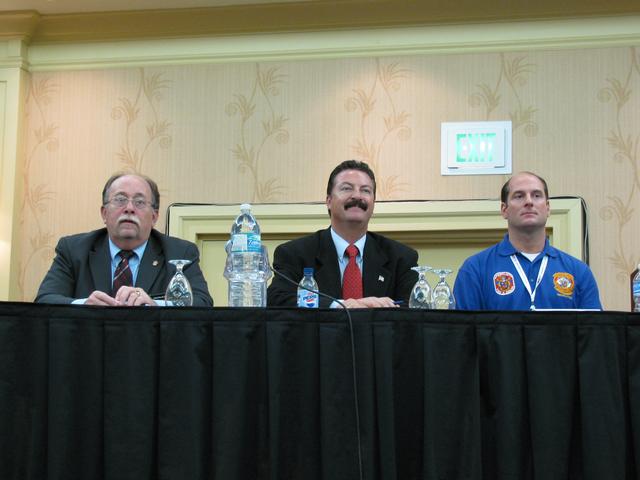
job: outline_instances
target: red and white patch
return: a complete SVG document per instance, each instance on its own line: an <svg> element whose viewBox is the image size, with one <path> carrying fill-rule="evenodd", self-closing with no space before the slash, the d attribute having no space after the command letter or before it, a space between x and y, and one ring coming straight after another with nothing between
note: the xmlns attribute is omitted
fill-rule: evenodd
<svg viewBox="0 0 640 480"><path fill-rule="evenodd" d="M509 272L496 272L493 277L493 281L495 292L499 295L508 295L512 293L515 289L515 283L513 275Z"/></svg>

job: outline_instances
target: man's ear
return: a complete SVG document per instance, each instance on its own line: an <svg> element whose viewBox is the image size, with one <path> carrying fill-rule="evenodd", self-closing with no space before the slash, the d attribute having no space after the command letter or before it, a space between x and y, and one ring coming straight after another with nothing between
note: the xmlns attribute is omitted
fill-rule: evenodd
<svg viewBox="0 0 640 480"><path fill-rule="evenodd" d="M100 213L104 224L106 224L106 208L105 206L101 206L100 209Z"/></svg>
<svg viewBox="0 0 640 480"><path fill-rule="evenodd" d="M507 217L506 213L507 205L506 203L502 202L501 203L501 209L500 207L502 217L506 219Z"/></svg>

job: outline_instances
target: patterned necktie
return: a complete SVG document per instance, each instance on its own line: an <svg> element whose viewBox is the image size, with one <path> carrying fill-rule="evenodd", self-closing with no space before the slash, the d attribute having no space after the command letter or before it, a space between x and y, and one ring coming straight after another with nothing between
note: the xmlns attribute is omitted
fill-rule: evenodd
<svg viewBox="0 0 640 480"><path fill-rule="evenodd" d="M359 251L355 245L351 244L347 248L345 252L350 258L343 275L343 283L342 298L347 299L351 298L355 299L359 299L363 297L362 275L360 270L356 262L356 256L358 255Z"/></svg>
<svg viewBox="0 0 640 480"><path fill-rule="evenodd" d="M116 268L114 273L113 286L113 294L114 296L121 286L133 286L132 273L129 264L129 260L134 254L134 252L130 250L121 250L118 255L119 255L121 259Z"/></svg>

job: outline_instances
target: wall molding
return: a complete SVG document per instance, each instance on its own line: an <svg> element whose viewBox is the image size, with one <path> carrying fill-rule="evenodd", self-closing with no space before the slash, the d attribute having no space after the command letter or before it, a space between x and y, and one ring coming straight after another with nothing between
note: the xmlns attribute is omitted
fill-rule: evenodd
<svg viewBox="0 0 640 480"><path fill-rule="evenodd" d="M23 120L24 90L24 72L20 69L0 69L0 266L0 301L18 298L17 290L18 264L20 256L20 233L18 212L22 196L22 139L21 132Z"/></svg>
<svg viewBox="0 0 640 480"><path fill-rule="evenodd" d="M437 0L295 0L291 1L274 1L201 8L160 9L72 13L41 15L32 36L33 43L108 41L172 37L176 38L282 32L309 32L332 30L350 30L366 28L424 26L429 25L462 24L559 18L578 18L614 15L629 15L640 14L640 3L636 0L535 0L512 0L505 2L501 0L444 2ZM0 15L0 31L7 31L4 26Z"/></svg>
<svg viewBox="0 0 640 480"><path fill-rule="evenodd" d="M204 38L192 38L65 44L30 45L25 63L30 71L93 69L163 65L297 60L400 55L447 54L458 53L508 51L540 49L597 48L640 44L640 15L634 16L576 19L528 21L519 22L374 29L346 31L259 34Z"/></svg>
<svg viewBox="0 0 640 480"><path fill-rule="evenodd" d="M0 40L0 68L12 68L27 69L28 65L27 64L28 48L24 40L16 38L14 39Z"/></svg>
<svg viewBox="0 0 640 480"><path fill-rule="evenodd" d="M0 15L0 39L25 39L30 40L35 32L42 17L38 12L31 10L22 11L2 12Z"/></svg>
<svg viewBox="0 0 640 480"><path fill-rule="evenodd" d="M439 262L452 262L439 265L454 268L455 274L466 257L467 247L481 245L485 248L500 241L506 231L506 222L499 213L500 201L495 200L420 201L376 202L375 211L369 224L369 230L383 234L409 245L418 251L423 265L431 262L436 251ZM225 244L229 237L229 226L239 212L239 204L227 205L175 205L168 208L168 234L189 240L197 244L201 253L200 262L216 306L227 305L226 294L227 290L226 281L222 275L226 259ZM260 223L262 238L271 256L276 246L286 241L328 227L329 223L325 202L313 203L273 204L252 204L252 211ZM583 258L583 241L582 205L579 198L551 198L550 202L552 214L547 221L547 233L553 246L579 258Z"/></svg>

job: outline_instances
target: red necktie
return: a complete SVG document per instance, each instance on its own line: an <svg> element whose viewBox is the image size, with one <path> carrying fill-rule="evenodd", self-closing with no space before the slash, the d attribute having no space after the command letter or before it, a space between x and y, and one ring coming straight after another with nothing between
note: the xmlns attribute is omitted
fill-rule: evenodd
<svg viewBox="0 0 640 480"><path fill-rule="evenodd" d="M355 245L351 244L347 248L345 252L349 257L349 261L344 272L343 279L343 285L342 298L347 299L351 298L355 299L359 299L363 297L362 275L360 270L356 262L356 257L359 251Z"/></svg>
<svg viewBox="0 0 640 480"><path fill-rule="evenodd" d="M113 287L113 294L114 296L121 286L133 286L132 273L129 264L129 260L134 254L134 252L130 250L122 250L118 253L121 259L114 272Z"/></svg>

